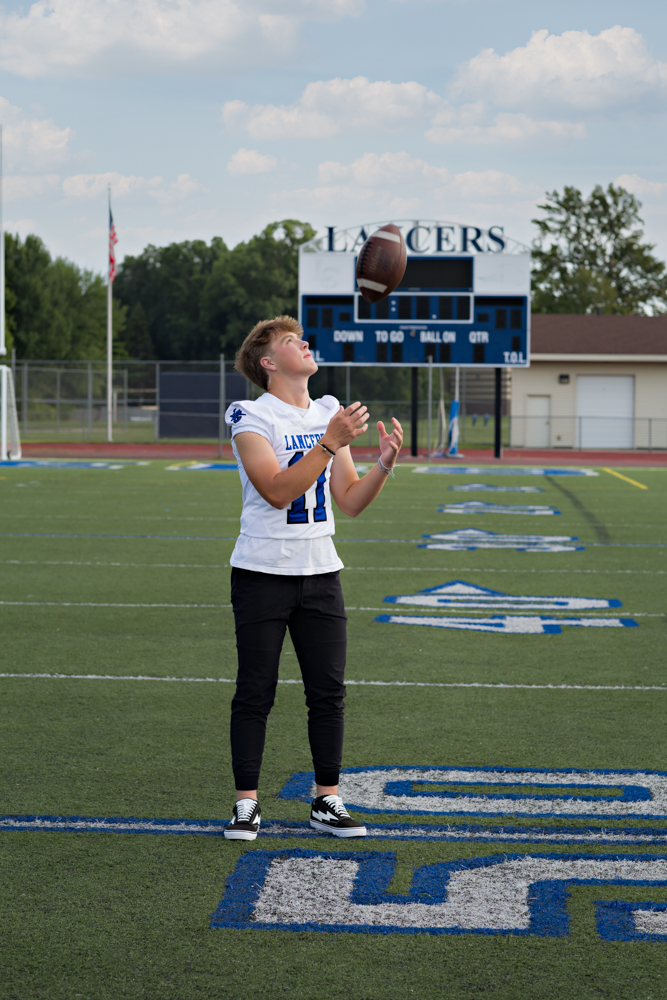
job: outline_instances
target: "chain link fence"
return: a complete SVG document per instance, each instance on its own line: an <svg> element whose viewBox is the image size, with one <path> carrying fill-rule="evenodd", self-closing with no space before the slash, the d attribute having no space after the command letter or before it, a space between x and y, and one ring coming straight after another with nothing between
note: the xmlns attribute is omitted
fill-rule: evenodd
<svg viewBox="0 0 667 1000"><path fill-rule="evenodd" d="M114 441L141 443L161 440L211 442L228 440L229 434L222 418L229 401L260 396L261 391L233 370L233 362L221 358L217 361L115 361L113 365L112 421ZM12 364L21 437L23 441L101 442L106 440L107 414L106 362L100 361L14 360ZM667 448L667 419L637 417L628 424L623 419L564 416L546 418L510 416L511 372L503 372L502 439L505 446L535 448L564 448L625 447L651 450ZM371 416L368 432L357 440L360 446L378 446L377 420L389 426L393 415L402 423L408 446L413 413L408 369L382 370L322 367L310 382L313 398L330 392L346 404L358 398L368 406ZM494 435L493 369L460 370L460 448L493 448ZM454 372L450 369L419 370L417 409L419 449L436 448L446 437L442 416L446 418L454 391ZM385 395L377 399L378 385Z"/></svg>

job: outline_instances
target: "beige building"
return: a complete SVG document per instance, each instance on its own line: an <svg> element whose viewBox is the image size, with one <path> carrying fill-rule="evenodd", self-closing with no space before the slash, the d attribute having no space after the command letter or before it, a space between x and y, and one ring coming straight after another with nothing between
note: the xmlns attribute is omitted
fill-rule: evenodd
<svg viewBox="0 0 667 1000"><path fill-rule="evenodd" d="M511 387L511 446L533 448L667 448L667 316L557 315L533 314L532 320L530 369L513 369Z"/></svg>

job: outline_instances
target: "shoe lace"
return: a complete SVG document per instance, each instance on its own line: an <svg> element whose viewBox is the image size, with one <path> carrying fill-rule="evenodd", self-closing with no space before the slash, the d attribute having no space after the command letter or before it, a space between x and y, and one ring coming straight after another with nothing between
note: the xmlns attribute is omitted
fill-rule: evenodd
<svg viewBox="0 0 667 1000"><path fill-rule="evenodd" d="M323 800L336 815L341 818L349 818L349 813L348 813L341 797L337 795L328 795L323 797Z"/></svg>
<svg viewBox="0 0 667 1000"><path fill-rule="evenodd" d="M247 822L251 817L256 805L256 800L247 798L236 801L236 806L237 818L239 822Z"/></svg>

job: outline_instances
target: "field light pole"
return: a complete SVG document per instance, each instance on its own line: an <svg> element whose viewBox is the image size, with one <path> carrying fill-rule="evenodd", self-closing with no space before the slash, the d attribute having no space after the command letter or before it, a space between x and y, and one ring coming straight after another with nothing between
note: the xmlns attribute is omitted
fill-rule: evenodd
<svg viewBox="0 0 667 1000"><path fill-rule="evenodd" d="M498 366L495 370L494 427L494 457L497 459L502 459L502 369Z"/></svg>

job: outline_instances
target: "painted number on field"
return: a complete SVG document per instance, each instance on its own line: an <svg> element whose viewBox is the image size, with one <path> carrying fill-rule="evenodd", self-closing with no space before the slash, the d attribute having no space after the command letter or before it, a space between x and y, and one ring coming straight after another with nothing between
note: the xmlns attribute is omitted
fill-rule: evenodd
<svg viewBox="0 0 667 1000"><path fill-rule="evenodd" d="M408 894L388 892L397 861L393 852L329 852L289 850L248 852L239 859L224 896L210 923L213 928L372 933L481 933L565 937L571 932L567 906L569 889L582 885L667 887L667 858L652 855L508 854L421 866L414 871ZM609 919L609 903L597 904L598 935L614 939L667 941L667 919L663 908L652 903L626 904L621 919Z"/></svg>
<svg viewBox="0 0 667 1000"><path fill-rule="evenodd" d="M422 536L429 541L417 547L434 550L444 550L513 549L517 551L542 552L569 552L583 550L583 546L573 545L578 539L574 536L556 536L517 534L500 534L483 530L470 528Z"/></svg>
<svg viewBox="0 0 667 1000"><path fill-rule="evenodd" d="M408 766L396 767L378 767L343 769L340 778L340 793L348 807L358 812L424 815L455 815L605 818L612 819L635 818L667 819L667 772L557 769L550 770L489 767L469 768ZM315 794L314 773L304 772L293 775L282 789L280 798L310 801Z"/></svg>
<svg viewBox="0 0 667 1000"><path fill-rule="evenodd" d="M479 618L454 616L435 617L400 615L382 615L376 617L375 622L404 625L504 634L543 635L547 634L556 635L561 634L563 627L608 628L637 628L637 622L629 618L582 618L554 618L543 616L492 616Z"/></svg>
<svg viewBox="0 0 667 1000"><path fill-rule="evenodd" d="M468 583L462 580L455 580L411 594L384 597L387 603L433 608L452 609L557 610L607 609L621 606L621 601L617 599L557 596L514 595Z"/></svg>
<svg viewBox="0 0 667 1000"><path fill-rule="evenodd" d="M534 505L502 504L471 500L459 503L447 503L439 508L439 513L452 514L499 514L545 516L558 515L562 512L550 506L544 505Z"/></svg>

